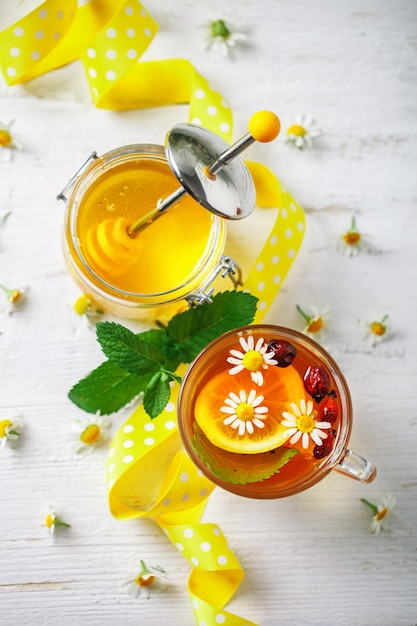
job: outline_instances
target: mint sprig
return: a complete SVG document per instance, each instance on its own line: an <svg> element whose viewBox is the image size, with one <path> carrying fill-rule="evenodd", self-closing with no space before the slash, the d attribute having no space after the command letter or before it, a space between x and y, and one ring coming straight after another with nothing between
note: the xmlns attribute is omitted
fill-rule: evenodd
<svg viewBox="0 0 417 626"><path fill-rule="evenodd" d="M181 379L175 372L181 363L189 364L207 344L225 332L253 322L256 311L257 298L246 292L229 291L217 294L210 303L205 303L174 316L167 325L140 333L135 333L120 324L113 322L101 322L96 325L97 339L107 360L72 387L68 395L69 399L80 408L90 413L110 414L117 411L143 393L143 405L146 412L153 419L163 411L169 400L171 390L170 381L180 383Z"/></svg>

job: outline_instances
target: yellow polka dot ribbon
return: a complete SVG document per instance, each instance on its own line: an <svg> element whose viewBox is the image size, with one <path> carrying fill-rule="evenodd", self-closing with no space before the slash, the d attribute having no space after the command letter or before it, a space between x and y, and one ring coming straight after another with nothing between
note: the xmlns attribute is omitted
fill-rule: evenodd
<svg viewBox="0 0 417 626"><path fill-rule="evenodd" d="M117 110L189 102L189 121L208 128L230 142L232 137L232 113L226 101L208 83L186 59L175 59L141 62L141 57L157 33L158 25L138 0L92 0L78 4L77 0L47 0L20 21L0 33L0 67L7 84L12 85L27 81L79 58L83 64L94 104L99 107ZM162 414L152 421L140 405L116 433L108 456L107 471L109 505L112 513L117 519L153 518L191 565L188 587L197 624L241 626L254 624L223 609L243 579L243 570L218 526L201 522L203 511L214 485L199 473L182 449L176 423L176 402L179 387L175 384L170 402ZM277 208L276 221L243 286L260 300L255 322L261 321L275 298L301 246L305 225L303 211L270 170L259 163L247 162L256 188L258 206Z"/></svg>

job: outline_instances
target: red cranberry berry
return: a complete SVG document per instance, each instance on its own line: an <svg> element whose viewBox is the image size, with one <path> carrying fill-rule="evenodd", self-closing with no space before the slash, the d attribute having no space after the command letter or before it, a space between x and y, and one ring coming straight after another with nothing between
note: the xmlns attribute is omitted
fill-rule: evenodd
<svg viewBox="0 0 417 626"><path fill-rule="evenodd" d="M332 450L335 437L335 431L327 432L327 438L322 441L322 445L319 446L317 445L314 447L313 452L315 459L319 460L326 457L330 454Z"/></svg>
<svg viewBox="0 0 417 626"><path fill-rule="evenodd" d="M304 375L304 387L308 394L318 403L329 393L331 384L330 377L326 369L320 365L314 365L308 367Z"/></svg>
<svg viewBox="0 0 417 626"><path fill-rule="evenodd" d="M297 354L296 348L289 342L285 340L279 339L275 339L269 341L267 345L267 351L273 353L273 357L271 357L277 361L277 367L285 368L291 365Z"/></svg>
<svg viewBox="0 0 417 626"><path fill-rule="evenodd" d="M319 415L319 421L325 421L333 424L336 420L338 416L338 407L334 397L330 396L326 400L324 404L320 406Z"/></svg>

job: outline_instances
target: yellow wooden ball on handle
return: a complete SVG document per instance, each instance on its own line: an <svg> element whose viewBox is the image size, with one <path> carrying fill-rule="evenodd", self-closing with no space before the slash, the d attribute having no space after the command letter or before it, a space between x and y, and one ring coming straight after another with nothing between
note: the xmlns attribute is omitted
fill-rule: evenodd
<svg viewBox="0 0 417 626"><path fill-rule="evenodd" d="M256 141L264 143L272 141L278 136L281 128L281 124L279 119L275 113L266 110L262 110L254 114L249 121L248 129L250 134Z"/></svg>

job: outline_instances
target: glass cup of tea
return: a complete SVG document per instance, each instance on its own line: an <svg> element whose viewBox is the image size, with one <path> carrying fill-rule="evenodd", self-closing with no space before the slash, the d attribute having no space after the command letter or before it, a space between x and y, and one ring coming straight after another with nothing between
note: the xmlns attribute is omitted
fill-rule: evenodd
<svg viewBox="0 0 417 626"><path fill-rule="evenodd" d="M374 465L348 448L352 425L352 400L346 380L333 358L319 344L297 331L274 325L250 325L227 332L213 341L196 357L183 378L178 401L178 426L184 446L191 459L207 478L227 491L250 498L271 499L296 494L316 484L333 470L363 482L371 482L377 476Z"/></svg>

